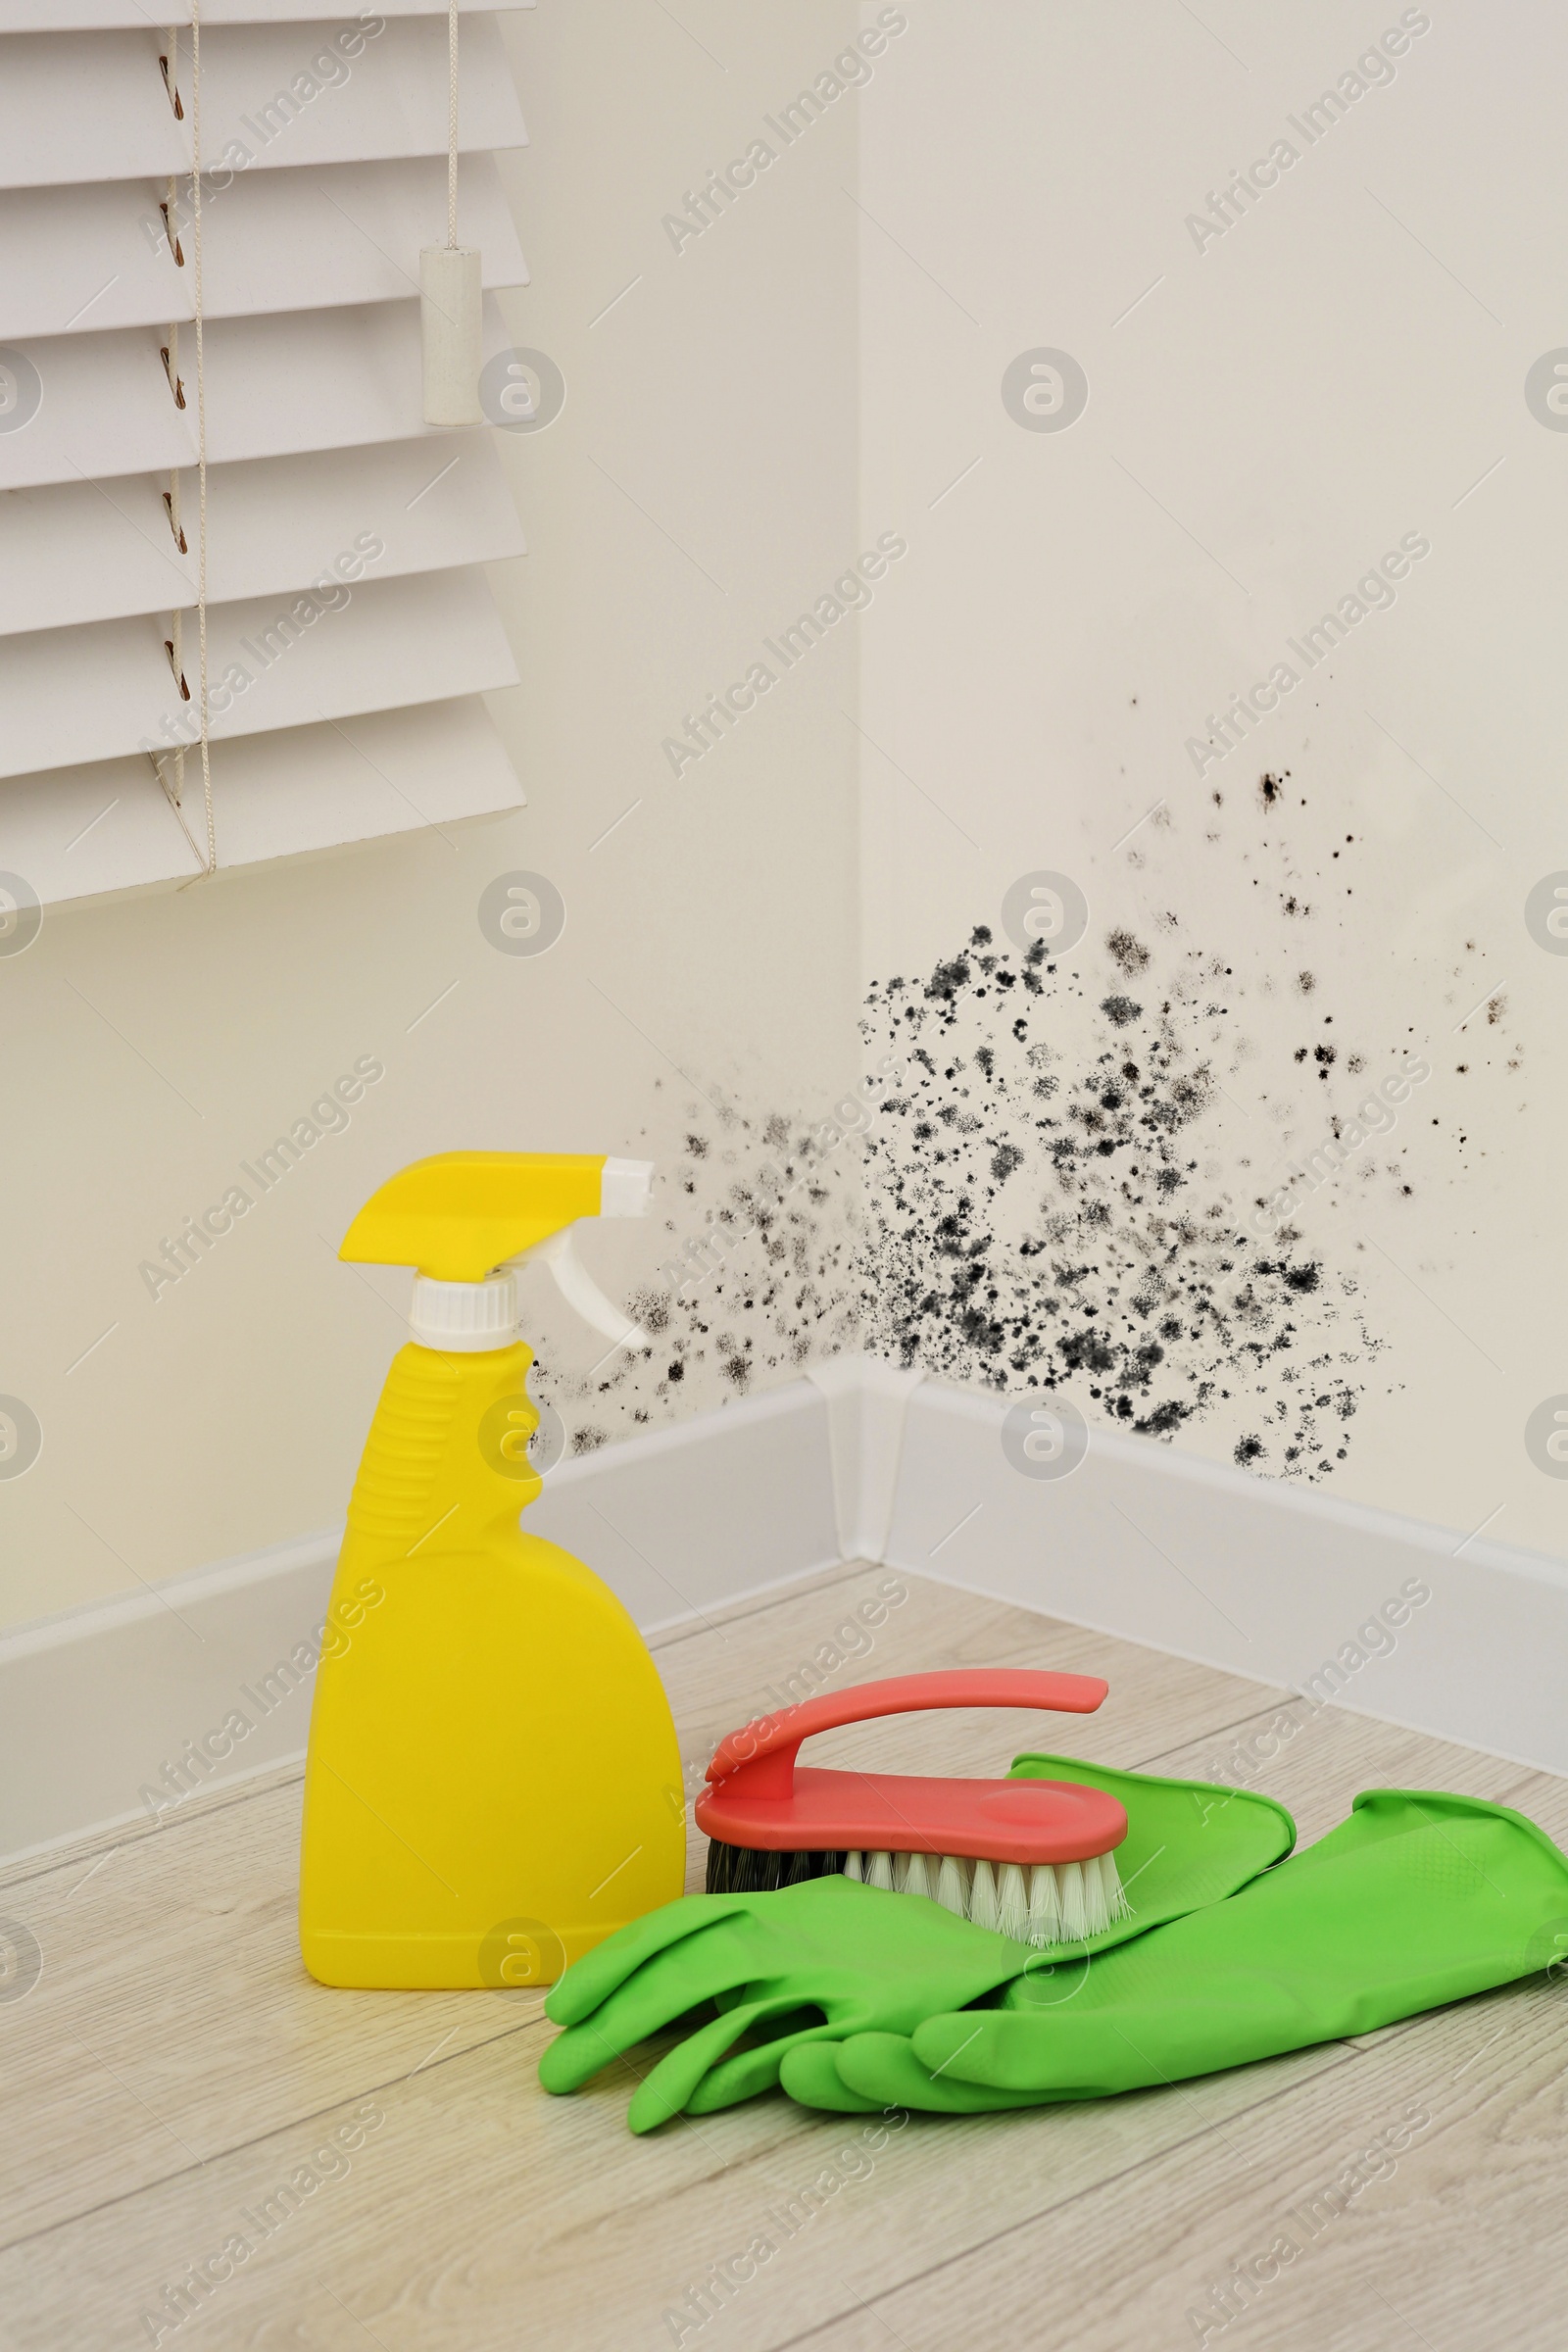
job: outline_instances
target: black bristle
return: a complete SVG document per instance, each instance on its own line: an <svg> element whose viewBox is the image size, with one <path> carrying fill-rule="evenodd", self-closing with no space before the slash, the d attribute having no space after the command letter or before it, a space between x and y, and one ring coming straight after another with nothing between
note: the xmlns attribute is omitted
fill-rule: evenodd
<svg viewBox="0 0 1568 2352"><path fill-rule="evenodd" d="M843 1871L844 1851L778 1851L751 1849L713 1839L710 1840L707 1869L707 1888L710 1893L750 1893L770 1891Z"/></svg>

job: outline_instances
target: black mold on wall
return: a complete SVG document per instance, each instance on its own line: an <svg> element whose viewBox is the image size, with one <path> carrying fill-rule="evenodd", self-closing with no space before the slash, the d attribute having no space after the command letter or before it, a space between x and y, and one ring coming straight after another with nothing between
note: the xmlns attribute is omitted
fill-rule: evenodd
<svg viewBox="0 0 1568 2352"><path fill-rule="evenodd" d="M1360 1000L1344 964L1345 930L1368 846L1280 769L1235 792L1207 791L1196 830L1161 801L1117 858L1145 912L1091 935L1066 958L1011 952L983 927L921 976L877 982L866 1001L867 1078L823 1117L743 1111L735 1090L661 1083L640 1147L661 1163L659 1271L629 1302L652 1345L595 1354L574 1327L540 1381L578 1451L748 1393L856 1344L950 1379L1008 1394L1063 1388L1088 1414L1165 1441L1190 1425L1261 1473L1320 1481L1344 1461L1383 1341L1369 1328L1354 1267L1371 1265L1366 1235L1405 1216L1428 1189L1464 1182L1472 1148L1465 1121L1423 1077L1391 1124L1365 1106L1441 1020L1461 1043L1441 1076L1519 1071L1503 991L1484 996L1485 951L1458 935L1441 1008L1412 1000L1391 1034L1356 1035ZM1193 945L1177 909L1195 882L1191 854L1225 859L1249 953L1235 963Z"/></svg>
<svg viewBox="0 0 1568 2352"><path fill-rule="evenodd" d="M1376 1343L1358 1314L1354 1278L1329 1269L1290 1225L1260 1238L1244 1203L1204 1171L1201 1124L1222 1090L1223 1044L1232 1029L1228 968L1216 958L1156 953L1125 928L1062 960L1005 951L984 926L926 978L894 978L871 990L865 1035L904 1074L875 1094L858 1304L866 1347L957 1382L1014 1394L1064 1388L1091 1413L1157 1439L1224 1411L1241 1463L1318 1481L1344 1459ZM1136 976L1138 996L1105 986L1104 958L1117 976Z"/></svg>

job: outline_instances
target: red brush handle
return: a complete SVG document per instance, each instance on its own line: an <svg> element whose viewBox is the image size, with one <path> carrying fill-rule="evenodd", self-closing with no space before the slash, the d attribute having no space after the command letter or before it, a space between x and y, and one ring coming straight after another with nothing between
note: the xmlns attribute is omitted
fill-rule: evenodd
<svg viewBox="0 0 1568 2352"><path fill-rule="evenodd" d="M746 1791L756 1796L786 1797L792 1792L797 1749L807 1738L828 1730L895 1714L954 1707L1006 1707L1076 1713L1095 1712L1108 1693L1108 1685L1100 1678L1043 1671L985 1669L939 1672L893 1678L812 1697L727 1735L719 1744L706 1773L710 1784L744 1772Z"/></svg>

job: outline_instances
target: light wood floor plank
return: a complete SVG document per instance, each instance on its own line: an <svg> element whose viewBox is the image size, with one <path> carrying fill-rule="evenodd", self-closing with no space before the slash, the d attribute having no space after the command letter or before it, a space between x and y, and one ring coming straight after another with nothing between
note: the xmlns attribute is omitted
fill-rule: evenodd
<svg viewBox="0 0 1568 2352"><path fill-rule="evenodd" d="M430 2352L672 2343L663 2314L717 2262L771 2229L778 2250L687 2343L763 2351L805 2338L843 2349L968 2337L989 2341L1159 2344L1145 2317L1209 2263L1221 2182L1260 2217L1275 2191L1281 2143L1323 2161L1339 2133L1361 2130L1360 2088L1459 2070L1448 2129L1513 2182L1495 2226L1522 2265L1517 2300L1528 2347L1541 2306L1510 2196L1533 2198L1535 2172L1475 2087L1495 2071L1487 2004L1207 2082L1087 2107L962 2121L913 2119L871 2147L858 2120L809 2117L777 2098L633 2142L621 2120L634 2079L623 2067L570 2101L542 2095L534 2072L549 2032L530 1993L395 1995L326 1992L303 1976L294 1936L298 1773L193 1800L157 1832L98 1841L12 1873L0 1905L32 1926L46 1956L43 1979L0 2017L0 2345L78 2349L151 2341L139 2314L237 2230L257 2251L177 2335L217 2345ZM1365 1785L1448 1786L1502 1798L1568 1834L1568 1784L1333 1709L1315 1713L1288 1693L911 1577L852 1567L656 1638L693 1791L718 1736L807 1688L946 1665L1030 1665L1104 1674L1112 1694L1095 1717L932 1715L844 1731L812 1744L813 1759L993 1775L1030 1746L1268 1788L1316 1838ZM1051 2332L1041 2315L1073 2309L1056 2287L1085 2214L1124 2215L1148 2197L1152 2219L1129 2234L1128 2333ZM380 2118L342 2171L268 2232L244 2220L369 2099ZM1532 2133L1544 2117L1561 2009L1524 2010L1498 1995L1498 2044L1530 2071ZM1335 2278L1327 2240L1271 2290L1268 2305L1336 2347L1337 2305L1298 2293L1309 2268ZM830 2164L841 2180L818 2215L790 2233L775 2216ZM1336 2228L1348 2244L1379 2200L1427 2161L1430 2135ZM1246 1742L1295 1710L1300 1727L1266 1759ZM1006 2303L979 2276L1001 2232ZM1432 2264L1453 2271L1451 2244L1433 2238Z"/></svg>
<svg viewBox="0 0 1568 2352"><path fill-rule="evenodd" d="M1058 1716L1018 1709L897 1718L825 1736L810 1745L812 1760L845 1764L883 1761L887 1770L1003 1773L1016 1751L1053 1748L1104 1760L1136 1761L1153 1745L1201 1737L1288 1695L1260 1685L924 1580L873 1568L855 1571L833 1587L781 1596L776 1606L657 1653L682 1732L683 1752L706 1759L721 1734L807 1691L809 1673L824 1647L844 1653L841 1632L861 1604L889 1608L869 1652L830 1676L833 1688L908 1671L990 1665L1099 1674L1111 1685L1109 1697L1094 1716ZM881 1595L884 1585L908 1595L889 1605Z"/></svg>
<svg viewBox="0 0 1568 2352"><path fill-rule="evenodd" d="M163 1838L127 1846L81 1883L80 1863L7 1894L7 1907L33 1931L44 1956L43 1974L29 1994L0 2008L0 2243L177 2173L282 2122L339 2104L364 2084L410 2072L448 2034L460 2047L508 2026L506 1996L491 1993L351 1995L315 1987L300 1966L294 1914L301 1788L298 1779L249 1802L171 1825Z"/></svg>
<svg viewBox="0 0 1568 2352"><path fill-rule="evenodd" d="M1310 1844L1348 1815L1355 1793L1372 1787L1443 1789L1503 1802L1522 1778L1519 1764L1331 1706L1318 1709L1296 1698L1227 1728L1217 1737L1182 1742L1149 1761L1154 1771L1252 1788L1283 1803L1296 1819L1300 1844Z"/></svg>
<svg viewBox="0 0 1568 2352"><path fill-rule="evenodd" d="M1568 1995L1544 1978L1437 2013L1372 2052L1354 2052L1213 2132L1017 2228L1000 2227L956 2264L937 2260L885 2298L853 2273L843 2320L808 2338L824 2352L862 2352L899 2342L917 2352L959 2341L982 2310L987 2343L1071 2344L1073 2352L1250 2344L1277 2352L1557 2352L1563 2341L1563 2263L1559 2185L1568 2108ZM1281 2239L1297 2248L1272 2277L1237 2290L1235 2266L1285 2253ZM1401 2153L1378 2140L1427 2115ZM1235 2310L1228 2321L1215 2289L1229 2289ZM1357 2166L1366 2184L1355 2190L1346 2171Z"/></svg>
<svg viewBox="0 0 1568 2352"><path fill-rule="evenodd" d="M671 2341L663 2316L721 2260L770 2232L780 2250L747 2294L740 2341L760 2351L843 2311L842 2276L851 2269L863 2292L890 2287L924 2266L1172 2146L1230 2130L1233 2112L1335 2061L1323 2052L1140 2101L1107 2102L1082 2114L950 2123L916 2118L884 2139L878 2123L809 2116L775 2098L634 2142L622 2124L633 2076L621 2067L576 2099L549 2100L534 2079L547 2029L536 2027L372 2093L384 2118L343 2180L329 2182L277 2230L213 2302L233 2344L261 2343L270 2325L291 2345L336 2344L338 2317L315 2292L322 2277L388 2352L499 2352L521 2341L555 2351ZM127 2306L150 2309L188 2265L253 2226L247 2218L355 2107L347 2106L137 2194L133 2212L109 2207L0 2256L0 2300L21 2352L53 2345L64 2307L83 2352L114 2343ZM840 2183L814 2220L802 2196L830 2167ZM794 2204L797 2230L775 2218Z"/></svg>
<svg viewBox="0 0 1568 2352"><path fill-rule="evenodd" d="M52 1870L33 1864L10 1885L6 1909L29 1927L45 1954L44 1976L27 1999L0 2010L0 2244L164 2178L234 2144L239 2117L247 2137L325 2108L419 2064L434 2045L460 2048L497 2033L494 1996L323 1994L300 1970L293 1928L300 1788L297 1772L247 1796L216 1791L113 1846L94 1840ZM1110 1758L1180 1734L1192 1739L1258 1696L1254 1687L927 1583L860 1569L755 1603L658 1645L694 1791L721 1733L807 1688L826 1651L847 1661L835 1683L930 1666L993 1662L1101 1671L1113 1680L1112 1697L1095 1718L1043 1717L1020 1711L900 1719L825 1739L812 1753L895 1769L1001 1774L1018 1748L1046 1745ZM704 1845L693 1838L688 1885L702 1886ZM222 2066L214 2066L213 2033L220 2034Z"/></svg>

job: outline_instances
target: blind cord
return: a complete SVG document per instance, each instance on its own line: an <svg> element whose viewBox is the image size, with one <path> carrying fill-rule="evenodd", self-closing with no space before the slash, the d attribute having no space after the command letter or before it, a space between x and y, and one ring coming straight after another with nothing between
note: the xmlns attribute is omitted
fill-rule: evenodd
<svg viewBox="0 0 1568 2352"><path fill-rule="evenodd" d="M199 550L198 555L199 715L203 794L207 843L205 872L210 877L217 869L216 830L210 753L209 715L207 467L208 462L207 405L205 391L202 168L201 132L200 0L191 0L192 55L192 144L194 300L197 392Z"/></svg>
<svg viewBox="0 0 1568 2352"><path fill-rule="evenodd" d="M157 779L200 866L204 857L189 829L183 810L185 746L176 744L172 756L155 752L149 755ZM165 33L164 78L175 119L183 122L184 112L178 91L178 26ZM171 258L179 269L185 265L177 227L178 188L176 175L170 174L163 210ZM172 672L183 698L189 699L183 672L183 612L177 606L171 612L171 635L167 645ZM171 320L163 356L170 388L177 407L185 407L178 369L178 319ZM181 474L177 463L170 468L168 502L171 528L182 554L187 550L181 522Z"/></svg>
<svg viewBox="0 0 1568 2352"><path fill-rule="evenodd" d="M448 249L456 249L458 244L459 36L459 0L449 0L448 25L449 41L448 205Z"/></svg>

